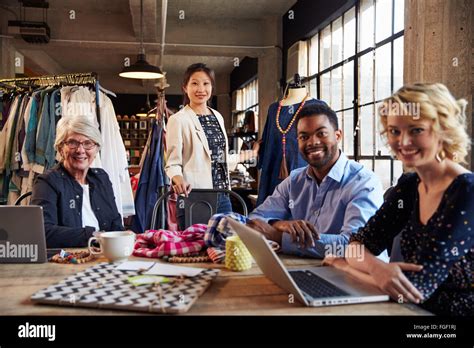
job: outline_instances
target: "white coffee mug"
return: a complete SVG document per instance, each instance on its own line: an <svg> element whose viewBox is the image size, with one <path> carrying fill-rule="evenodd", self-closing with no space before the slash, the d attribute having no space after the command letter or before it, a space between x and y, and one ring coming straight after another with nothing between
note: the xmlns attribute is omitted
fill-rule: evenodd
<svg viewBox="0 0 474 348"><path fill-rule="evenodd" d="M111 262L116 262L125 260L132 254L134 246L136 234L131 231L114 231L112 232L101 232L98 236L90 238L88 242L88 247L91 254L97 255L101 254L105 257ZM95 239L100 245L100 249L91 246L91 244Z"/></svg>

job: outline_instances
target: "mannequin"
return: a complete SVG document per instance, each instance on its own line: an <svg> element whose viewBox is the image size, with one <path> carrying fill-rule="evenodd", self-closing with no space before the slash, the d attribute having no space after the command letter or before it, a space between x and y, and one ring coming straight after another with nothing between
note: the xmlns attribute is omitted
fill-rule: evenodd
<svg viewBox="0 0 474 348"><path fill-rule="evenodd" d="M287 106L301 103L308 93L306 87L302 86L304 87L294 88L290 87L286 98L282 100L282 106Z"/></svg>
<svg viewBox="0 0 474 348"><path fill-rule="evenodd" d="M301 78L299 74L295 74L293 78L294 82L289 85L288 93L281 102L281 106L288 106L301 103L309 94L306 88L302 83Z"/></svg>
<svg viewBox="0 0 474 348"><path fill-rule="evenodd" d="M292 170L306 166L307 162L303 159L298 149L297 134L294 122L300 109L306 105L317 103L325 103L319 100L309 97L306 87L302 85L299 75L295 75L294 79L295 83L289 85L287 97L278 102L271 104L268 110L267 118L261 140L257 167L261 170L257 202L257 206L261 204L268 196L272 194L276 186L286 178Z"/></svg>

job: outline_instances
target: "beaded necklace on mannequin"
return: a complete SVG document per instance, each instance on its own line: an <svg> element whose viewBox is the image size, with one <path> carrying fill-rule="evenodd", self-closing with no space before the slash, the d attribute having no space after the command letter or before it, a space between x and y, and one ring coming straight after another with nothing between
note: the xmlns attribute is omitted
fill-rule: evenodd
<svg viewBox="0 0 474 348"><path fill-rule="evenodd" d="M303 107L309 95L304 87L302 88L290 88L287 96L279 102L276 117L276 125L279 131L282 135L282 153L283 155L279 173L279 179L285 179L289 175L286 158L286 135L291 129L293 125L296 120L299 113ZM301 103L296 112L293 116L285 130L283 129L280 123L280 114L282 106L293 105L299 103Z"/></svg>

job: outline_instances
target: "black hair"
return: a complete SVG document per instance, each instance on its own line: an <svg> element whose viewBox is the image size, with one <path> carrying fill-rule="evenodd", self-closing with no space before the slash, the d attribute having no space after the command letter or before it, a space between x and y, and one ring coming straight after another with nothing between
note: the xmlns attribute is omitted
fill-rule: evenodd
<svg viewBox="0 0 474 348"><path fill-rule="evenodd" d="M214 71L203 63L197 63L190 65L186 70L184 75L182 87L186 87L192 75L196 72L197 72L201 71L206 73L211 81L212 89L213 93L215 90L215 75ZM187 105L190 101L188 96L187 95L183 89L183 105Z"/></svg>
<svg viewBox="0 0 474 348"><path fill-rule="evenodd" d="M301 119L307 117L317 116L322 114L326 116L331 124L335 130L339 130L338 119L336 113L325 103L320 103L314 104L304 106L300 111L297 118L296 123L296 127Z"/></svg>

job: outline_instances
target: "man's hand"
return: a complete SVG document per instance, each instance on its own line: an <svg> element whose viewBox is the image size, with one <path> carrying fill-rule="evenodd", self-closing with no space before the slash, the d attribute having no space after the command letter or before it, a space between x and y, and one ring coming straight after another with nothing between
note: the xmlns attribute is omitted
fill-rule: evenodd
<svg viewBox="0 0 474 348"><path fill-rule="evenodd" d="M303 220L281 220L273 223L272 226L278 231L282 233L288 233L291 235L293 242L299 242L303 248L308 247L314 247L315 243L314 241L319 239L319 236L315 229L314 225L307 221Z"/></svg>
<svg viewBox="0 0 474 348"><path fill-rule="evenodd" d="M261 233L269 240L275 241L281 245L282 239L282 233L277 230L273 227L267 223L263 221L258 219L253 219L255 220L251 220L246 224L250 227L256 230Z"/></svg>

